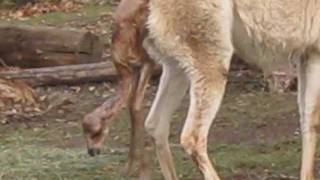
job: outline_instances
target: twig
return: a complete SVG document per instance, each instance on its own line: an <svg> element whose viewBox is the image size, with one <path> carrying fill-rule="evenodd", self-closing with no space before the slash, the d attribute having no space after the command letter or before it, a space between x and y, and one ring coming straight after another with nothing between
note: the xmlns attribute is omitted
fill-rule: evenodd
<svg viewBox="0 0 320 180"><path fill-rule="evenodd" d="M0 56L0 63L3 67L8 68L8 66L2 58Z"/></svg>

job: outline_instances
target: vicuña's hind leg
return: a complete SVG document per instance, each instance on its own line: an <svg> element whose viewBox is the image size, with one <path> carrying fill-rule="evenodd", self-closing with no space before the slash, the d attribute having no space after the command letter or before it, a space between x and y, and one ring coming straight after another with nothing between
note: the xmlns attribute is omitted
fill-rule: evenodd
<svg viewBox="0 0 320 180"><path fill-rule="evenodd" d="M315 154L316 150L317 134L320 130L320 125L319 121L320 115L320 80L319 82L320 74L320 54L311 54L307 60L303 60L300 65L299 80L299 95L298 99L300 111L300 118L303 146L302 162L301 171L301 180L315 180L313 173L314 167Z"/></svg>
<svg viewBox="0 0 320 180"><path fill-rule="evenodd" d="M207 138L210 127L215 116L218 110L224 94L225 87L226 81L226 77L222 74L217 71L214 75L217 81L207 82L200 85L195 81L191 82L191 87L190 91L191 99L189 111L187 119L181 137L181 143L187 152L187 153L191 155L193 159L204 176L206 180L218 180L219 178L215 170L212 165L207 153Z"/></svg>
<svg viewBox="0 0 320 180"><path fill-rule="evenodd" d="M160 163L161 169L166 180L176 180L177 177L168 141L169 135L170 124L171 116L180 104L187 90L188 86L188 80L185 74L182 70L178 68L177 63L172 61L166 61L163 65L163 71L157 93L151 109L149 113L145 124L147 132L152 136L155 144L156 148L157 155Z"/></svg>

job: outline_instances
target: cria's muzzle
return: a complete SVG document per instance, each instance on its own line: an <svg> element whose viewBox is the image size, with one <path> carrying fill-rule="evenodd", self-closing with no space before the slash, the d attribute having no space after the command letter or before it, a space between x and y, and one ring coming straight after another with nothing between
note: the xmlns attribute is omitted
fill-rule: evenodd
<svg viewBox="0 0 320 180"><path fill-rule="evenodd" d="M92 157L93 157L100 154L101 152L102 151L98 148L88 148L88 154Z"/></svg>

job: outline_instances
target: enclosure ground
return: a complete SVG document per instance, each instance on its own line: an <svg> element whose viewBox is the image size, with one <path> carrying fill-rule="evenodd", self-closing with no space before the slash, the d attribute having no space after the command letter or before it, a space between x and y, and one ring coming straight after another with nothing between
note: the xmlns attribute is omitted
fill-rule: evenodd
<svg viewBox="0 0 320 180"><path fill-rule="evenodd" d="M85 143L81 132L81 120L84 114L90 111L103 101L103 97L112 96L114 84L88 84L80 87L80 92L75 91L75 87L62 86L51 88L40 88L36 90L41 94L48 96L51 102L56 101L57 106L45 115L35 117L31 119L15 118L8 124L0 126L0 168L0 180L18 179L121 179L120 171L126 160L127 156L129 137L129 117L125 109L112 128L110 137L101 156L94 158L89 157L86 153ZM215 162L217 168L224 179L298 179L298 173L301 149L298 127L298 116L294 93L280 94L272 94L261 90L258 78L238 78L232 75L222 107L211 129L209 141L209 151L211 159ZM184 152L178 142L188 104L187 97L177 113L173 116L174 120L172 124L170 137L179 175L183 179L202 179L191 160ZM153 84L149 89L146 105L149 108L156 88ZM154 173L157 180L162 178L155 158L154 160Z"/></svg>

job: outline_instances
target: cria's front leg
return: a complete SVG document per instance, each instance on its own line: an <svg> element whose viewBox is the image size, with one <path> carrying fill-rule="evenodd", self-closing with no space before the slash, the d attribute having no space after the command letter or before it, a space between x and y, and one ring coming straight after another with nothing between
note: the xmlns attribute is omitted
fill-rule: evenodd
<svg viewBox="0 0 320 180"><path fill-rule="evenodd" d="M136 80L133 92L130 98L130 104L129 110L130 108L131 124L131 139L129 153L128 162L125 167L124 171L128 176L133 170L133 166L134 162L139 162L139 180L147 180L151 179L151 171L150 152L152 148L148 138L145 133L144 126L144 103L143 103L147 86L152 74L154 68L154 64L150 59L148 62L144 62L142 66L141 70L136 72Z"/></svg>

